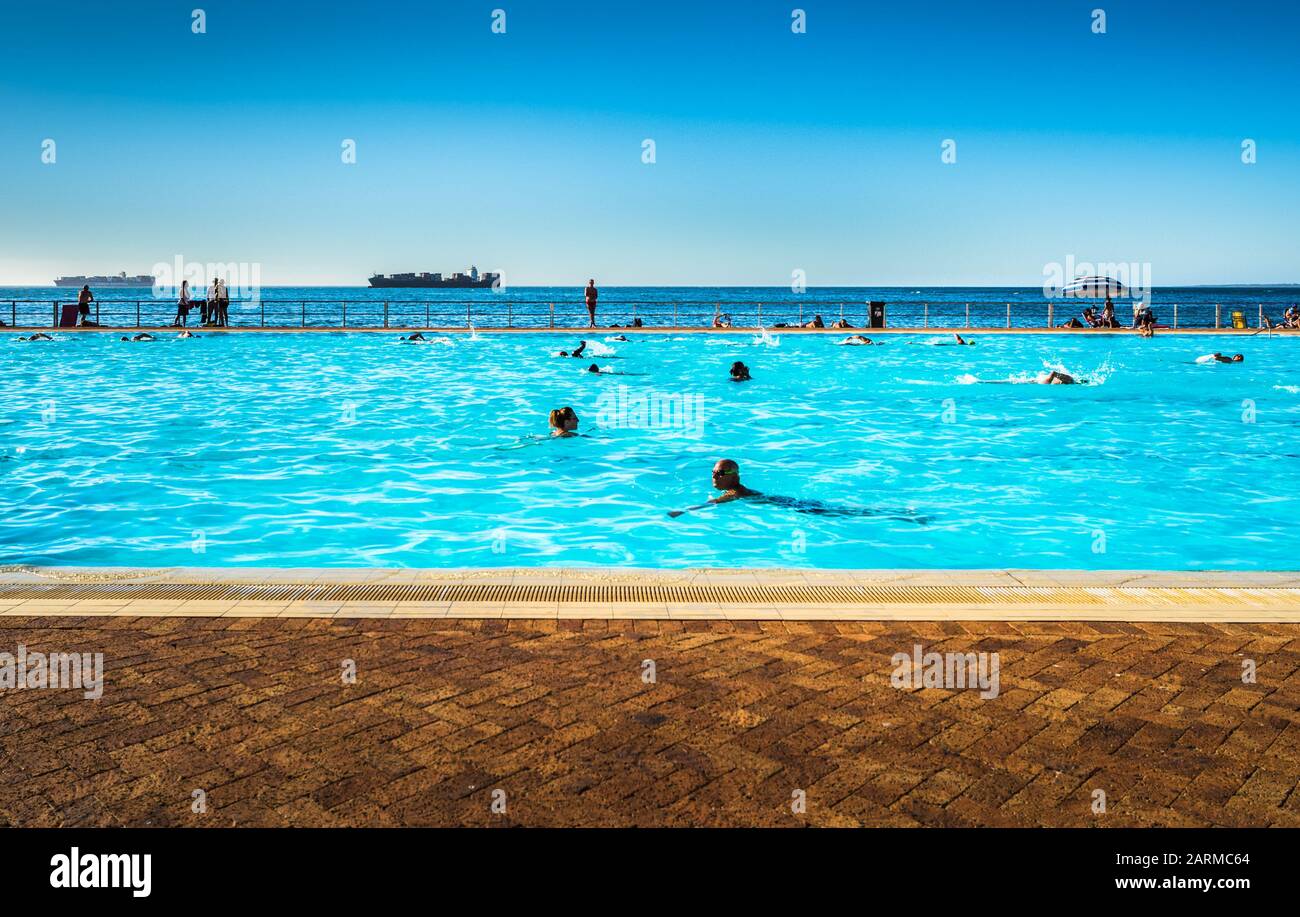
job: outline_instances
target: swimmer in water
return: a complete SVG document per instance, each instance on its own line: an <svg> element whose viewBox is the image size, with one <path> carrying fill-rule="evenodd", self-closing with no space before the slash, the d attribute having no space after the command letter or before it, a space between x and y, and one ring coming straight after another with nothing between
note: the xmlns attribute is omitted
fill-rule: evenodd
<svg viewBox="0 0 1300 917"><path fill-rule="evenodd" d="M870 338L862 334L854 334L846 337L837 343L840 345L853 346L870 345L874 342Z"/></svg>
<svg viewBox="0 0 1300 917"><path fill-rule="evenodd" d="M730 377L731 381L736 382L751 381L750 369L741 361L735 361L730 370Z"/></svg>
<svg viewBox="0 0 1300 917"><path fill-rule="evenodd" d="M404 336L399 338L400 341L411 342L425 342L426 340L422 333L416 332L408 336Z"/></svg>
<svg viewBox="0 0 1300 917"><path fill-rule="evenodd" d="M20 336L17 340L21 342L30 342L53 341L54 339L49 335L43 332L37 332L29 336Z"/></svg>
<svg viewBox="0 0 1300 917"><path fill-rule="evenodd" d="M883 513L860 507L838 507L825 504L820 501L768 495L747 487L741 483L738 462L725 458L716 463L712 471L712 486L723 493L706 502L680 510L667 511L670 518L677 518L685 513L743 499L753 502L784 507L802 513L831 516L873 516L882 515L919 524L925 524L928 519L909 513Z"/></svg>
<svg viewBox="0 0 1300 917"><path fill-rule="evenodd" d="M153 335L146 332L141 332L129 338L124 336L119 339L123 342L154 342L156 339Z"/></svg>
<svg viewBox="0 0 1300 917"><path fill-rule="evenodd" d="M1218 352L1209 355L1203 356L1197 359L1196 363L1209 363L1213 362L1222 363L1239 363L1244 362L1244 358L1242 354L1238 353L1230 357Z"/></svg>
<svg viewBox="0 0 1300 917"><path fill-rule="evenodd" d="M197 339L198 336L187 330L182 330L177 336L178 339Z"/></svg>
<svg viewBox="0 0 1300 917"><path fill-rule="evenodd" d="M558 355L561 357L571 357L576 358L581 356L587 345L586 341L582 340L577 348L571 353L561 350Z"/></svg>
<svg viewBox="0 0 1300 917"><path fill-rule="evenodd" d="M549 415L549 422L552 437L569 437L578 436L577 430L579 419L572 407L566 406L559 409L553 409Z"/></svg>
<svg viewBox="0 0 1300 917"><path fill-rule="evenodd" d="M624 335L620 334L607 338L607 340L615 342L627 342L630 340Z"/></svg>
<svg viewBox="0 0 1300 917"><path fill-rule="evenodd" d="M1039 376L1035 381L1037 384L1076 384L1077 380L1072 376L1067 373L1053 370Z"/></svg>
<svg viewBox="0 0 1300 917"><path fill-rule="evenodd" d="M964 339L958 334L954 332L953 336L954 338L954 343L957 345L973 346L975 341L968 341Z"/></svg>

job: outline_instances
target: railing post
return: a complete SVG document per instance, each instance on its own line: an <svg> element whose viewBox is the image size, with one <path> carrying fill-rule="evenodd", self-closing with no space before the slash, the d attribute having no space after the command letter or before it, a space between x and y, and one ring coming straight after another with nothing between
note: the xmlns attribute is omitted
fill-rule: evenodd
<svg viewBox="0 0 1300 917"><path fill-rule="evenodd" d="M1050 328L1054 327L1054 303L1049 302L1048 307L1048 322L1047 327Z"/></svg>
<svg viewBox="0 0 1300 917"><path fill-rule="evenodd" d="M388 301L384 301L384 327L386 330L389 326L389 305Z"/></svg>
<svg viewBox="0 0 1300 917"><path fill-rule="evenodd" d="M52 305L52 328L59 328L59 304L56 300Z"/></svg>
<svg viewBox="0 0 1300 917"><path fill-rule="evenodd" d="M15 328L17 324L16 319L16 301L11 303L11 326Z"/></svg>
<svg viewBox="0 0 1300 917"><path fill-rule="evenodd" d="M140 301L136 300L136 325L137 329L141 327L141 310Z"/></svg>
<svg viewBox="0 0 1300 917"><path fill-rule="evenodd" d="M965 307L966 315L965 326L968 330L970 327L970 304L966 302Z"/></svg>
<svg viewBox="0 0 1300 917"><path fill-rule="evenodd" d="M678 325L678 304L674 301L673 308L673 326L675 329Z"/></svg>
<svg viewBox="0 0 1300 917"><path fill-rule="evenodd" d="M1009 330L1011 327L1011 304L1008 302L1006 305L1006 328Z"/></svg>
<svg viewBox="0 0 1300 917"><path fill-rule="evenodd" d="M923 304L923 327L928 328L928 302Z"/></svg>
<svg viewBox="0 0 1300 917"><path fill-rule="evenodd" d="M512 329L513 325L513 307L512 302L507 301L507 310L508 318L507 327Z"/></svg>
<svg viewBox="0 0 1300 917"><path fill-rule="evenodd" d="M347 304L345 300L342 304L342 327L347 328Z"/></svg>
<svg viewBox="0 0 1300 917"><path fill-rule="evenodd" d="M306 327L305 302L300 302L301 316L301 327Z"/></svg>
<svg viewBox="0 0 1300 917"><path fill-rule="evenodd" d="M637 315L637 304L634 302L632 305L632 322L633 326L635 326Z"/></svg>
<svg viewBox="0 0 1300 917"><path fill-rule="evenodd" d="M1264 325L1264 316L1262 302L1259 305L1259 321L1257 327L1262 328Z"/></svg>
<svg viewBox="0 0 1300 917"><path fill-rule="evenodd" d="M761 302L757 304L757 317L758 325L761 329L763 323L762 322L762 304Z"/></svg>
<svg viewBox="0 0 1300 917"><path fill-rule="evenodd" d="M426 331L430 326L430 307L428 303L426 303Z"/></svg>
<svg viewBox="0 0 1300 917"><path fill-rule="evenodd" d="M1215 305L1215 329L1218 330L1221 328L1221 305L1217 302Z"/></svg>
<svg viewBox="0 0 1300 917"><path fill-rule="evenodd" d="M259 327L265 328L265 301L261 299L260 304L260 312Z"/></svg>
<svg viewBox="0 0 1300 917"><path fill-rule="evenodd" d="M801 301L798 306L798 323L801 327L803 324L803 305Z"/></svg>
<svg viewBox="0 0 1300 917"><path fill-rule="evenodd" d="M1173 306L1173 328L1176 329L1178 328L1178 305L1176 302Z"/></svg>

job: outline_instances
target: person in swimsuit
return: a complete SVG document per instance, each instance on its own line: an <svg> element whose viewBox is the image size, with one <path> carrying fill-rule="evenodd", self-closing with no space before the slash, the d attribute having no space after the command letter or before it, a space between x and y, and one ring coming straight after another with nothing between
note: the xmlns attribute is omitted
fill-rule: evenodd
<svg viewBox="0 0 1300 917"><path fill-rule="evenodd" d="M79 324L85 326L89 324L90 304L94 301L94 297L89 289L88 285L84 285L78 296L78 302Z"/></svg>
<svg viewBox="0 0 1300 917"><path fill-rule="evenodd" d="M179 296L176 315L172 324L173 327L181 327L187 324L188 315L190 310L190 296L188 280L183 280Z"/></svg>
<svg viewBox="0 0 1300 917"><path fill-rule="evenodd" d="M549 415L549 422L552 437L571 437L580 435L576 432L579 424L579 419L572 407L566 406L559 409L553 409Z"/></svg>
<svg viewBox="0 0 1300 917"><path fill-rule="evenodd" d="M577 348L571 353L567 351L561 350L558 355L561 357L572 357L576 358L581 356L587 345L586 341L582 340Z"/></svg>
<svg viewBox="0 0 1300 917"><path fill-rule="evenodd" d="M741 361L735 361L730 370L730 377L731 381L736 382L751 381L750 369Z"/></svg>
<svg viewBox="0 0 1300 917"><path fill-rule="evenodd" d="M421 332L415 332L411 334L412 335L399 337L399 341L412 342L423 342L426 340Z"/></svg>
<svg viewBox="0 0 1300 917"><path fill-rule="evenodd" d="M1049 372L1039 376L1035 381L1039 384L1076 384L1077 380L1069 374L1054 370L1049 371Z"/></svg>
<svg viewBox="0 0 1300 917"><path fill-rule="evenodd" d="M589 283L584 292L584 297L587 310L589 314L589 327L596 328L596 314L598 294L594 279L589 279Z"/></svg>
<svg viewBox="0 0 1300 917"><path fill-rule="evenodd" d="M841 507L829 505L816 500L807 500L781 496L768 495L747 487L741 482L738 462L725 458L716 463L712 471L712 486L723 493L702 504L695 505L683 510L671 510L666 514L673 519L689 512L743 499L748 501L781 507L808 514L828 516L883 516L924 525L928 520L909 511L895 513L878 511L861 507Z"/></svg>
<svg viewBox="0 0 1300 917"><path fill-rule="evenodd" d="M1197 362L1238 363L1244 362L1244 358L1242 354L1238 353L1230 357L1216 351L1208 358L1204 357L1199 358Z"/></svg>
<svg viewBox="0 0 1300 917"><path fill-rule="evenodd" d="M29 336L20 336L17 340L21 342L32 342L53 341L54 339L50 335L43 332L37 332Z"/></svg>
<svg viewBox="0 0 1300 917"><path fill-rule="evenodd" d="M873 343L871 339L865 335L861 334L857 334L846 337L837 343L841 345L855 346L870 345Z"/></svg>
<svg viewBox="0 0 1300 917"><path fill-rule="evenodd" d="M153 335L146 332L140 332L131 337L122 336L120 340L123 342L154 342L156 339Z"/></svg>

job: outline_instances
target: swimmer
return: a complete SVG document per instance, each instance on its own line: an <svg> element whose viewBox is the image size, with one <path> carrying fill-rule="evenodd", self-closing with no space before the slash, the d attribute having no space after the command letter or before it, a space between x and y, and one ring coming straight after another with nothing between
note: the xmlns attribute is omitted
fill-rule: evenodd
<svg viewBox="0 0 1300 917"><path fill-rule="evenodd" d="M552 437L569 437L578 436L577 430L579 419L572 407L566 406L559 409L553 409L549 415L549 422Z"/></svg>
<svg viewBox="0 0 1300 917"><path fill-rule="evenodd" d="M156 339L153 335L146 332L141 332L129 338L124 336L119 339L123 342L154 342Z"/></svg>
<svg viewBox="0 0 1300 917"><path fill-rule="evenodd" d="M741 361L735 361L730 369L730 377L731 381L736 382L751 381L750 369Z"/></svg>
<svg viewBox="0 0 1300 917"><path fill-rule="evenodd" d="M671 510L666 514L671 518L676 518L688 512L742 499L758 503L783 507L802 513L832 516L869 516L886 515L893 518L924 525L928 520L908 512L892 514L859 507L840 507L828 505L816 500L804 500L781 496L767 495L747 487L741 483L739 466L734 460L724 459L716 463L712 471L712 486L723 493L703 503L682 510Z"/></svg>
<svg viewBox="0 0 1300 917"><path fill-rule="evenodd" d="M1077 380L1072 376L1060 371L1052 370L1040 376L1034 381L1039 384L1076 384Z"/></svg>
<svg viewBox="0 0 1300 917"><path fill-rule="evenodd" d="M610 337L606 338L607 341L616 342L629 342L629 339L624 335L620 334Z"/></svg>
<svg viewBox="0 0 1300 917"><path fill-rule="evenodd" d="M418 332L415 332L408 336L403 336L399 338L400 341L409 342L425 342L426 340L422 333Z"/></svg>
<svg viewBox="0 0 1300 917"><path fill-rule="evenodd" d="M954 343L957 345L970 346L974 346L974 341L968 341L964 339L958 334L954 332L953 336L954 338Z"/></svg>
<svg viewBox="0 0 1300 917"><path fill-rule="evenodd" d="M838 345L857 346L873 344L873 341L865 335L861 334L857 334L846 337L837 343Z"/></svg>
<svg viewBox="0 0 1300 917"><path fill-rule="evenodd" d="M183 330L177 335L177 339L198 339L198 336L187 330Z"/></svg>
<svg viewBox="0 0 1300 917"><path fill-rule="evenodd" d="M1197 358L1196 362L1208 364L1213 362L1222 363L1239 363L1244 362L1244 358L1242 354L1238 353L1230 357L1216 351L1215 353Z"/></svg>
<svg viewBox="0 0 1300 917"><path fill-rule="evenodd" d="M43 332L37 332L29 336L20 336L17 341L28 342L52 341L54 340L52 336Z"/></svg>
<svg viewBox="0 0 1300 917"><path fill-rule="evenodd" d="M646 375L645 373L629 373L600 367L594 363L587 368L586 372L590 374L605 375L635 376Z"/></svg>
<svg viewBox="0 0 1300 917"><path fill-rule="evenodd" d="M562 350L557 354L561 357L571 357L576 358L581 356L587 345L586 341L582 340L577 348L572 353Z"/></svg>
<svg viewBox="0 0 1300 917"><path fill-rule="evenodd" d="M668 512L669 517L676 518L688 512L739 499L762 496L759 492L746 487L741 483L738 463L729 459L724 459L717 462L712 471L712 486L723 493L720 496L708 499L705 503L689 507L685 510L673 510Z"/></svg>

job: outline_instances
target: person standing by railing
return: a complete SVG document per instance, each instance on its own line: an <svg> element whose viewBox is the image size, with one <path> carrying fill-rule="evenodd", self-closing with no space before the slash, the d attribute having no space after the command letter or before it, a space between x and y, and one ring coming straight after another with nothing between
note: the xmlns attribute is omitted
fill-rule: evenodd
<svg viewBox="0 0 1300 917"><path fill-rule="evenodd" d="M89 289L88 285L84 285L78 296L78 302L79 324L85 326L89 324L90 304L94 301L94 297Z"/></svg>
<svg viewBox="0 0 1300 917"><path fill-rule="evenodd" d="M203 304L201 312L201 324L205 326L215 321L215 312L217 304L218 290L218 280L213 278L207 291L206 298Z"/></svg>
<svg viewBox="0 0 1300 917"><path fill-rule="evenodd" d="M172 325L174 327L182 327L186 325L190 308L190 295L188 285L188 280L183 280L177 307L177 313Z"/></svg>
<svg viewBox="0 0 1300 917"><path fill-rule="evenodd" d="M218 287L217 302L217 316L219 327L227 327L228 323L228 317L229 295L225 280L218 279L217 283Z"/></svg>
<svg viewBox="0 0 1300 917"><path fill-rule="evenodd" d="M589 314L589 327L596 328L596 315L598 292L594 279L589 279L589 283L585 290L585 302L587 310Z"/></svg>

